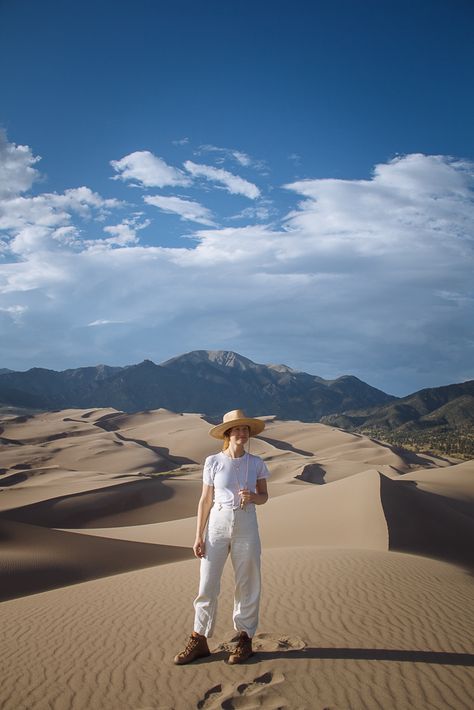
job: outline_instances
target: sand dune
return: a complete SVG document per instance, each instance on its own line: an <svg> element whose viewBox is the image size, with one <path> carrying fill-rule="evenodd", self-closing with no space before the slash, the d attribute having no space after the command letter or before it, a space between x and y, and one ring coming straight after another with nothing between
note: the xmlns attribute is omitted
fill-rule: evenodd
<svg viewBox="0 0 474 710"><path fill-rule="evenodd" d="M255 641L256 655L247 665L235 668L223 662L234 641L230 623L232 571L225 569L219 619L209 659L179 669L170 660L190 631L199 564L191 552L203 459L217 448L201 415L157 410L128 415L110 408L50 412L32 417L5 417L0 423L0 598L2 679L0 706L6 709L85 709L265 707L370 710L374 708L471 708L474 683L474 613L472 580L474 539L474 464L405 452L376 441L319 424L280 421L268 415L264 434L252 442L252 451L264 457L271 471L270 501L258 510L263 549L264 593L260 628Z"/></svg>
<svg viewBox="0 0 474 710"><path fill-rule="evenodd" d="M0 539L2 540L0 601L86 580L139 568L158 565L192 557L192 552L189 547L181 548L138 542L120 541L74 534L0 519Z"/></svg>
<svg viewBox="0 0 474 710"><path fill-rule="evenodd" d="M97 708L123 710L130 708L218 708L222 707L347 708L358 710L377 708L428 708L436 710L470 708L474 675L473 614L469 605L473 584L463 571L443 563L407 555L375 551L326 550L310 548L280 548L266 551L263 562L264 590L260 630L255 642L259 651L251 662L241 667L228 666L224 661L233 636L229 629L232 575L229 568L225 569L219 620L210 648L216 652L210 658L186 667L175 667L169 659L188 633L191 620L191 604L198 577L198 561L179 562L88 582L0 604L3 670L2 696L4 709L23 707L18 701L26 698L30 707L46 708L45 698L54 708Z"/></svg>

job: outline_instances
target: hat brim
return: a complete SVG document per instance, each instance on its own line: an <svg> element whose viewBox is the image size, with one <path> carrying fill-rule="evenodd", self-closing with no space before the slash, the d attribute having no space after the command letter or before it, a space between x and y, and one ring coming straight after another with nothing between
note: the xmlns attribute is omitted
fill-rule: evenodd
<svg viewBox="0 0 474 710"><path fill-rule="evenodd" d="M255 436L262 432L265 427L265 423L263 420L250 418L240 418L242 419L237 419L224 423L218 425L212 428L209 432L210 436L219 439L224 439L225 432L234 427L245 425L249 427L250 432L250 436Z"/></svg>

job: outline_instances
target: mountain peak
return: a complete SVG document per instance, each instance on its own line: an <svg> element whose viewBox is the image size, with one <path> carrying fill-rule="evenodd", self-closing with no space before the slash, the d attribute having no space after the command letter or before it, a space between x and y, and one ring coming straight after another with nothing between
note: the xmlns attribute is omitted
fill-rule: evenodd
<svg viewBox="0 0 474 710"><path fill-rule="evenodd" d="M283 373L294 374L298 372L298 371L284 364L271 364L267 366L267 367L272 370L279 373Z"/></svg>
<svg viewBox="0 0 474 710"><path fill-rule="evenodd" d="M237 368L242 370L255 365L254 362L232 351L219 350L217 351L205 351L209 361L222 366Z"/></svg>
<svg viewBox="0 0 474 710"><path fill-rule="evenodd" d="M170 359L161 365L167 366L171 364L188 363L208 363L222 367L238 369L243 371L256 366L255 363L233 351L219 350L196 350Z"/></svg>
<svg viewBox="0 0 474 710"><path fill-rule="evenodd" d="M144 369L149 368L156 368L157 366L152 360L148 359L144 359L144 360L136 365L129 366L129 367L136 368L140 368Z"/></svg>

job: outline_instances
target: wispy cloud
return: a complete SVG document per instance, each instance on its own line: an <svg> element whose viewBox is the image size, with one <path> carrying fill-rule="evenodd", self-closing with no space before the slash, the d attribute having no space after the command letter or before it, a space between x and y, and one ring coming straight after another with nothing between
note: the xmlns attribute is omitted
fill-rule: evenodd
<svg viewBox="0 0 474 710"><path fill-rule="evenodd" d="M204 144L194 151L194 155L202 155L208 153L214 154L216 157L216 162L223 163L226 161L232 161L243 167L249 168L266 173L268 172L268 167L264 161L256 159L244 152L236 149L221 147L210 144Z"/></svg>
<svg viewBox="0 0 474 710"><path fill-rule="evenodd" d="M86 325L89 327L94 327L108 325L122 324L126 322L122 320L116 320L100 319L91 322Z"/></svg>
<svg viewBox="0 0 474 710"><path fill-rule="evenodd" d="M219 155L221 160L230 159L242 166L247 167L251 166L253 162L252 158L244 152L233 149L231 149L220 147L210 144L202 144L195 152L196 155L201 155L207 153L214 153Z"/></svg>
<svg viewBox="0 0 474 710"><path fill-rule="evenodd" d="M301 166L302 162L302 158L300 154L296 153L292 153L288 155L288 159L296 166Z"/></svg>
<svg viewBox="0 0 474 710"><path fill-rule="evenodd" d="M230 194L239 194L253 200L260 196L260 191L258 187L244 179L223 169L201 164L197 164L189 160L184 163L185 169L194 177L202 177L211 182L215 182L223 186Z"/></svg>
<svg viewBox="0 0 474 710"><path fill-rule="evenodd" d="M191 184L190 178L179 169L169 165L161 158L148 151L138 151L127 155L119 160L112 160L110 164L117 174L111 179L126 181L130 181L134 184L143 187L187 186Z"/></svg>
<svg viewBox="0 0 474 710"><path fill-rule="evenodd" d="M202 224L211 226L215 225L211 211L197 202L180 198L175 196L167 196L156 195L152 196L145 196L144 201L148 204L157 207L164 212L176 214L180 216L182 220L191 221Z"/></svg>
<svg viewBox="0 0 474 710"><path fill-rule="evenodd" d="M271 219L276 213L275 209L271 205L271 203L262 202L262 204L255 206L245 208L230 218L232 220L255 220L263 222Z"/></svg>
<svg viewBox="0 0 474 710"><path fill-rule="evenodd" d="M0 307L0 312L7 315L11 317L12 322L16 325L21 325L22 319L23 316L28 309L28 307L23 305L12 305L7 307Z"/></svg>
<svg viewBox="0 0 474 710"><path fill-rule="evenodd" d="M184 138L173 140L172 143L174 145L181 146L189 144L189 138L187 137L182 137Z"/></svg>

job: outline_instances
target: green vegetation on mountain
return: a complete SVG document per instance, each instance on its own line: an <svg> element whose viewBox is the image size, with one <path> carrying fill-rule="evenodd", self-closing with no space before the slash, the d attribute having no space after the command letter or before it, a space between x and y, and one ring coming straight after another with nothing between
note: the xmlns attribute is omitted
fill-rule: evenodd
<svg viewBox="0 0 474 710"><path fill-rule="evenodd" d="M474 380L463 383L422 390L406 397L382 406L355 410L323 417L321 421L347 430L365 434L392 444L419 451L424 451L466 459L474 458Z"/></svg>

